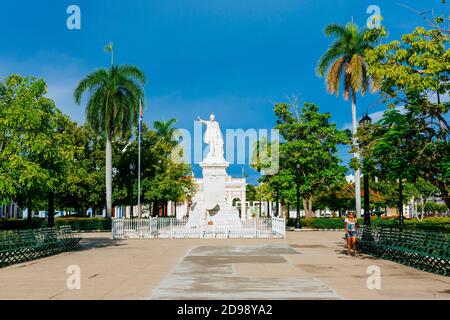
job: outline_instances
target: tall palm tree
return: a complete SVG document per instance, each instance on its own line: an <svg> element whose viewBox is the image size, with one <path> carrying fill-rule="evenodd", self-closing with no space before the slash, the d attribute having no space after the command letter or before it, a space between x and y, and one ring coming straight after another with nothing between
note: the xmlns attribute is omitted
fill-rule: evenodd
<svg viewBox="0 0 450 320"><path fill-rule="evenodd" d="M154 121L153 126L156 131L160 141L165 141L163 142L170 143L172 140L172 136L176 129L176 128L172 127L176 124L177 120L173 118L167 121Z"/></svg>
<svg viewBox="0 0 450 320"><path fill-rule="evenodd" d="M365 50L371 48L372 43L364 37L366 30L360 30L356 24L351 22L344 26L336 24L328 25L325 29L325 36L334 36L336 39L320 59L317 66L316 72L321 77L325 76L327 89L329 93L339 95L339 88L342 81L343 83L343 96L346 101L351 97L352 107L352 116L353 138L354 158L359 162L359 147L356 136L357 128L357 121L356 100L358 91L363 96L369 88L373 93L377 89L374 82L370 77L368 73L368 67L364 58L365 54ZM357 216L361 217L361 202L360 179L361 173L359 168L355 173L355 191Z"/></svg>
<svg viewBox="0 0 450 320"><path fill-rule="evenodd" d="M83 94L89 92L89 97L86 109L86 116L87 122L98 135L103 135L106 139L106 194L107 216L111 216L112 202L112 147L111 143L113 138L118 137L122 138L128 135L132 127L137 125L139 114L139 101L144 97L143 86L146 80L144 73L135 66L127 65L118 66L112 65L107 69L102 68L88 75L79 82L74 92L74 98L77 104L80 104Z"/></svg>

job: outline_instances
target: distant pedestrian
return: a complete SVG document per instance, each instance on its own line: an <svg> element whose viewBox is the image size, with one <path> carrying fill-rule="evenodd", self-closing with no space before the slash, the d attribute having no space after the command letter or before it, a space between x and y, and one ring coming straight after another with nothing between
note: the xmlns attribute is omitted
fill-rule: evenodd
<svg viewBox="0 0 450 320"><path fill-rule="evenodd" d="M347 242L348 256L352 255L351 254L351 248L353 247L355 258L357 255L356 245L357 225L357 220L355 217L353 212L349 212L348 216L345 220L344 222L345 234Z"/></svg>

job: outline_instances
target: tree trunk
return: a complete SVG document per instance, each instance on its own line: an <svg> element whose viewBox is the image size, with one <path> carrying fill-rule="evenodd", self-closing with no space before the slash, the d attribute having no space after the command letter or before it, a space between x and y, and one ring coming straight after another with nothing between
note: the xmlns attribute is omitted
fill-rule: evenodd
<svg viewBox="0 0 450 320"><path fill-rule="evenodd" d="M49 228L53 228L54 226L54 218L55 212L54 201L55 195L53 192L49 192L48 197L48 226Z"/></svg>
<svg viewBox="0 0 450 320"><path fill-rule="evenodd" d="M260 200L259 203L259 218L261 218L262 212L262 200Z"/></svg>
<svg viewBox="0 0 450 320"><path fill-rule="evenodd" d="M158 202L156 199L153 203L153 216L155 217L159 216L158 207Z"/></svg>
<svg viewBox="0 0 450 320"><path fill-rule="evenodd" d="M111 217L112 209L112 147L111 140L108 136L106 142L106 217Z"/></svg>
<svg viewBox="0 0 450 320"><path fill-rule="evenodd" d="M307 201L304 199L302 199L303 209L305 213L305 218L306 218L310 217L307 215L309 214L308 211Z"/></svg>
<svg viewBox="0 0 450 320"><path fill-rule="evenodd" d="M354 158L359 162L360 156L359 147L356 134L357 134L358 123L357 120L356 97L356 94L354 91L352 94L352 116L353 138L353 146L355 150L354 154ZM357 218L361 218L361 190L360 186L361 174L361 170L358 168L355 172L355 194L356 210L356 214Z"/></svg>
<svg viewBox="0 0 450 320"><path fill-rule="evenodd" d="M399 221L401 226L403 226L404 217L403 214L403 181L401 177L399 180Z"/></svg>
<svg viewBox="0 0 450 320"><path fill-rule="evenodd" d="M312 202L312 196L310 196L308 200L308 208L310 217L314 216L313 215Z"/></svg>
<svg viewBox="0 0 450 320"><path fill-rule="evenodd" d="M425 208L427 201L427 199L424 200L423 196L422 198L422 203L421 216L420 221L424 221L423 220L425 213Z"/></svg>
<svg viewBox="0 0 450 320"><path fill-rule="evenodd" d="M313 216L312 205L312 196L308 196L310 197L307 199L302 199L303 207L303 208L305 212L305 217L307 218L311 218Z"/></svg>
<svg viewBox="0 0 450 320"><path fill-rule="evenodd" d="M447 189L447 185L443 184L445 183L440 183L438 187L439 187L440 193L440 195L442 199L446 205L449 210L450 210L450 195Z"/></svg>
<svg viewBox="0 0 450 320"><path fill-rule="evenodd" d="M27 220L27 227L30 228L31 228L32 224L32 202L30 198L28 201L28 206L27 206L28 211Z"/></svg>
<svg viewBox="0 0 450 320"><path fill-rule="evenodd" d="M438 139L439 140L441 140L440 136L442 135L445 142L446 140L446 133L445 135L446 130L443 119L442 119L440 115L439 117L440 135ZM441 104L441 101L439 92L436 92L437 96L437 103L440 104ZM450 205L449 207L450 202L450 200L448 205L446 202L447 207L450 209Z"/></svg>
<svg viewBox="0 0 450 320"><path fill-rule="evenodd" d="M290 217L290 202L287 202L287 210L286 219L289 219Z"/></svg>

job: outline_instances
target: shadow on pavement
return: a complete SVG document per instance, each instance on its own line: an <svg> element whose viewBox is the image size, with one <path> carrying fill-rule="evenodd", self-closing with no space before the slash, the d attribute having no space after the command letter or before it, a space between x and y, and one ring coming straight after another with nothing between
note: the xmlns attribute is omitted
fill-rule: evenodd
<svg viewBox="0 0 450 320"><path fill-rule="evenodd" d="M368 255L364 254L359 251L357 253L357 259L368 260L379 260L378 258ZM347 249L346 247L341 250L341 249L334 250L334 251L340 258L342 257L347 258ZM351 252L351 257L354 258L353 253L353 248Z"/></svg>
<svg viewBox="0 0 450 320"><path fill-rule="evenodd" d="M91 238L83 238L80 242L80 247L76 250L79 251L84 251L99 248L113 247L126 246L127 244L119 240L115 240L101 237L95 237Z"/></svg>

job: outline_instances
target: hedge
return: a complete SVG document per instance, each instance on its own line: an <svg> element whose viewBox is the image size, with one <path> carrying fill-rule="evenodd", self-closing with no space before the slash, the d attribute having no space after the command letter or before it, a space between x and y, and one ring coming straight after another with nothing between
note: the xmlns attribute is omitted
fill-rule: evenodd
<svg viewBox="0 0 450 320"><path fill-rule="evenodd" d="M77 231L111 231L111 218L84 218L64 217L62 218L55 218L55 226L58 227L67 225L71 226L72 230ZM27 220L11 219L0 219L0 230L22 230L28 228L28 224ZM35 229L47 227L47 220L39 218L32 218L31 228Z"/></svg>
<svg viewBox="0 0 450 320"><path fill-rule="evenodd" d="M338 218L301 218L301 222L302 228L323 229L343 229L343 221L345 220ZM287 222L287 226L290 227L294 227L295 225L295 218L289 218Z"/></svg>
<svg viewBox="0 0 450 320"><path fill-rule="evenodd" d="M58 227L62 226L67 225L71 226L72 230L81 231L111 231L112 224L110 218L60 218L55 220L55 226Z"/></svg>
<svg viewBox="0 0 450 320"><path fill-rule="evenodd" d="M450 233L450 217L441 217L439 218L426 218L422 221L418 221L417 219L404 219L405 227L438 232ZM301 218L302 227L314 229L343 229L344 225L344 218ZM398 225L399 222L398 218L383 218L379 219L375 217L372 217L371 222L373 226L386 225ZM287 222L287 227L295 227L295 218L289 218ZM363 222L363 217L358 221L361 225Z"/></svg>
<svg viewBox="0 0 450 320"><path fill-rule="evenodd" d="M0 221L0 230L20 230L27 229L28 227L28 222L27 220L15 219L9 219L1 218ZM32 229L36 229L44 227L46 227L47 224L45 219L37 218L33 218L31 221L31 227Z"/></svg>
<svg viewBox="0 0 450 320"><path fill-rule="evenodd" d="M0 229L0 242L3 241L16 241L20 240L17 233L13 232L12 230L2 231Z"/></svg>

